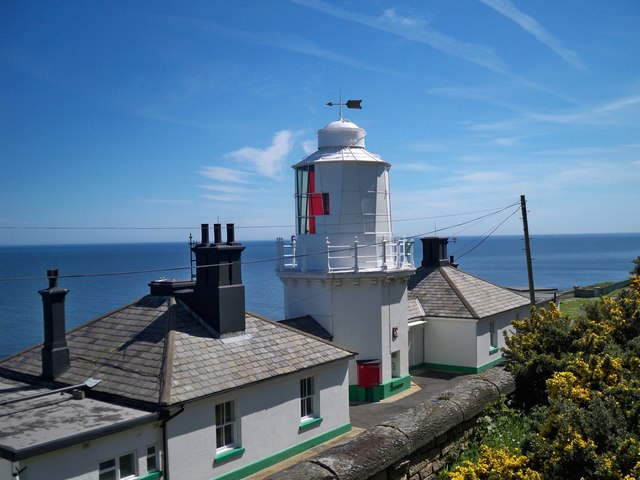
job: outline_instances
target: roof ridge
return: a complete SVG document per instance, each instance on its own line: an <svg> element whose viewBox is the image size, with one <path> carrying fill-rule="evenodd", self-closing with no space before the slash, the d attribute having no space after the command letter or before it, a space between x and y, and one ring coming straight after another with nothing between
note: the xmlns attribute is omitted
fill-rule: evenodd
<svg viewBox="0 0 640 480"><path fill-rule="evenodd" d="M177 306L174 297L170 296L168 300L168 308L169 318L167 322L167 328L164 343L163 356L161 366L159 392L159 396L158 400L160 404L171 404L172 379L173 375L173 365L175 349L175 310Z"/></svg>
<svg viewBox="0 0 640 480"><path fill-rule="evenodd" d="M474 319L479 319L480 317L476 311L467 300L459 289L455 284L452 279L445 270L445 267L438 267L438 270L454 292L467 309Z"/></svg>

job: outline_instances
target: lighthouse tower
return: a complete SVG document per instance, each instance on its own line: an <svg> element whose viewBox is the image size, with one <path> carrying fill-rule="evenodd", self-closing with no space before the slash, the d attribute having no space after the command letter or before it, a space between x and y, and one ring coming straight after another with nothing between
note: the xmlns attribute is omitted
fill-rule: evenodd
<svg viewBox="0 0 640 480"><path fill-rule="evenodd" d="M377 401L410 387L408 367L407 283L414 270L411 242L394 237L392 230L389 179L390 164L365 149L365 131L340 115L339 120L330 123L318 131L318 150L293 166L295 174L296 231L289 244L278 238L279 262L276 272L284 285L286 319L293 319L310 316L330 334L334 342L357 352L349 372L350 396L352 400Z"/></svg>

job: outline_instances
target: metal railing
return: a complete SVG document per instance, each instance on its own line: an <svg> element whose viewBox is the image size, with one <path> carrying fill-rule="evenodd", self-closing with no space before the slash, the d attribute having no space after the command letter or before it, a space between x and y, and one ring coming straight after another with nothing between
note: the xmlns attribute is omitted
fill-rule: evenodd
<svg viewBox="0 0 640 480"><path fill-rule="evenodd" d="M336 245L331 243L327 236L324 251L311 254L300 252L295 237L287 245L282 238L277 238L278 260L277 270L282 271L290 270L307 271L308 264L316 264L322 269L330 273L343 272L378 271L408 269L414 269L413 239L398 238L392 241L384 240L375 244L361 244L355 235L353 244L347 245ZM309 261L309 256L323 255L324 260L320 265L317 261Z"/></svg>

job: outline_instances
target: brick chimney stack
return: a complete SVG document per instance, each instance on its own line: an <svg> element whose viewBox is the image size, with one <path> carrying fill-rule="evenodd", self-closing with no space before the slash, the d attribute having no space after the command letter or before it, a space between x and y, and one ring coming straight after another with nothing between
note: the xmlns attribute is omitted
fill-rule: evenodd
<svg viewBox="0 0 640 480"><path fill-rule="evenodd" d="M427 268L447 265L451 262L447 252L448 238L444 237L424 237L421 238L423 249L423 258L421 264L422 267Z"/></svg>
<svg viewBox="0 0 640 480"><path fill-rule="evenodd" d="M65 309L64 305L65 299L68 289L57 287L58 269L52 270L51 269L46 272L49 280L49 288L39 291L43 302L44 336L44 342L42 350L42 377L47 380L53 380L63 373L70 367L69 350L66 342L65 331Z"/></svg>
<svg viewBox="0 0 640 480"><path fill-rule="evenodd" d="M209 243L209 225L203 223L201 227L202 233L202 242L193 248L195 255L197 268L195 285L192 294L181 296L187 303L202 319L213 327L220 334L245 331L245 295L241 272L241 255L245 247L235 241L234 224L227 224L227 243L222 242L222 230L220 224L214 224L214 243Z"/></svg>

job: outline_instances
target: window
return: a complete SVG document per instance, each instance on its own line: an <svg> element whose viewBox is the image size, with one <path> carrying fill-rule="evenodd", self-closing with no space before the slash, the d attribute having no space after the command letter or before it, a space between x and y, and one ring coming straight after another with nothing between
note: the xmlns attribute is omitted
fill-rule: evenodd
<svg viewBox="0 0 640 480"><path fill-rule="evenodd" d="M315 409L315 397L313 377L309 377L301 380L300 383L300 391L301 413L301 418L306 419L315 417L316 412Z"/></svg>
<svg viewBox="0 0 640 480"><path fill-rule="evenodd" d="M136 477L136 458L134 452L112 459L99 463L99 480L120 480L132 478Z"/></svg>
<svg viewBox="0 0 640 480"><path fill-rule="evenodd" d="M496 327L495 321L491 321L489 325L490 335L490 351L491 353L495 353L498 349L498 333Z"/></svg>
<svg viewBox="0 0 640 480"><path fill-rule="evenodd" d="M298 168L296 174L296 196L297 234L316 234L316 217L330 214L329 194L316 192L315 179L315 169L314 165L309 165Z"/></svg>
<svg viewBox="0 0 640 480"><path fill-rule="evenodd" d="M236 444L235 417L233 400L223 403L215 405L216 437L216 447L217 451L222 451L235 448Z"/></svg>
<svg viewBox="0 0 640 480"><path fill-rule="evenodd" d="M147 472L153 472L158 470L158 458L157 449L155 445L147 447L146 459Z"/></svg>

